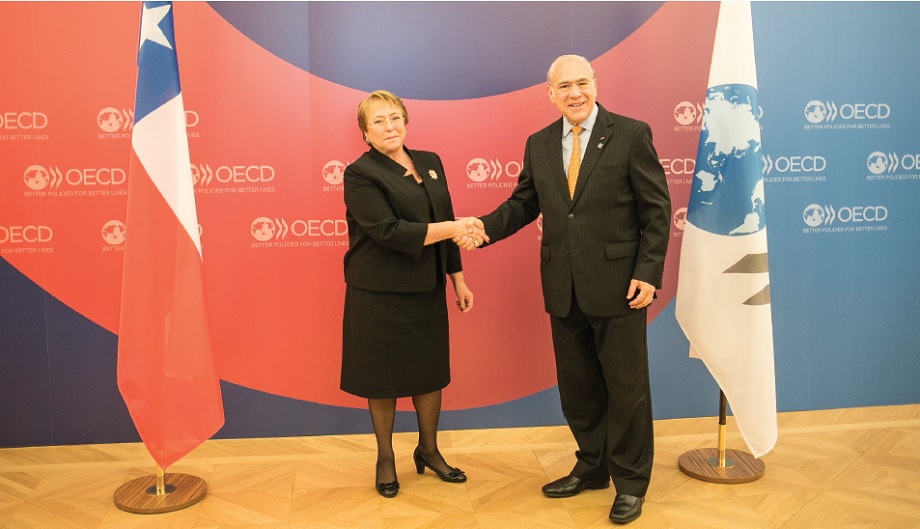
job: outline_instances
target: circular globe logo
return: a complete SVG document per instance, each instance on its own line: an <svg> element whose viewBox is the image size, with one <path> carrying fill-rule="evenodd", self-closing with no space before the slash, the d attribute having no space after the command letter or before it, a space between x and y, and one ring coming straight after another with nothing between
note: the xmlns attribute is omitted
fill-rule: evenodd
<svg viewBox="0 0 920 529"><path fill-rule="evenodd" d="M698 111L695 105L688 101L682 101L674 108L674 117L677 122L682 125L689 125L695 122L698 117Z"/></svg>
<svg viewBox="0 0 920 529"><path fill-rule="evenodd" d="M474 182L482 182L489 178L490 174L489 168L490 168L488 161L481 158L474 158L467 163L466 170L467 174L470 180Z"/></svg>
<svg viewBox="0 0 920 529"><path fill-rule="evenodd" d="M37 191L46 188L51 178L49 173L43 166L33 165L28 167L24 173L24 183L31 189Z"/></svg>
<svg viewBox="0 0 920 529"><path fill-rule="evenodd" d="M806 119L811 123L815 124L820 123L826 119L827 115L827 108L823 102L816 100L812 100L806 105L804 113Z"/></svg>
<svg viewBox="0 0 920 529"><path fill-rule="evenodd" d="M823 207L817 204L811 204L804 209L803 214L803 221L809 226L814 228L820 226L825 221L826 213Z"/></svg>
<svg viewBox="0 0 920 529"><path fill-rule="evenodd" d="M190 171L192 178L192 182L193 186L197 185L199 181L201 176L200 171L196 165L190 163Z"/></svg>
<svg viewBox="0 0 920 529"><path fill-rule="evenodd" d="M672 218L673 223L678 230L683 231L685 227L687 213L687 209L688 208L684 207L677 210L674 214Z"/></svg>
<svg viewBox="0 0 920 529"><path fill-rule="evenodd" d="M103 240L110 245L119 245L125 242L126 228L123 222L115 220L111 220L104 225L101 232Z"/></svg>
<svg viewBox="0 0 920 529"><path fill-rule="evenodd" d="M252 222L251 227L251 233L254 238L260 242L264 242L268 241L274 237L276 231L276 227L274 223L270 218L264 217L259 217Z"/></svg>
<svg viewBox="0 0 920 529"><path fill-rule="evenodd" d="M336 160L332 160L325 164L322 170L322 175L325 181L331 185L338 185L343 182L345 166L341 161Z"/></svg>
<svg viewBox="0 0 920 529"><path fill-rule="evenodd" d="M883 173L887 170L889 163L888 157L884 152L877 151L870 154L867 160L867 169L873 174L878 175Z"/></svg>
<svg viewBox="0 0 920 529"><path fill-rule="evenodd" d="M99 112L97 116L97 123L103 131L110 133L116 132L122 128L124 124L124 117L117 109L110 107L106 107Z"/></svg>

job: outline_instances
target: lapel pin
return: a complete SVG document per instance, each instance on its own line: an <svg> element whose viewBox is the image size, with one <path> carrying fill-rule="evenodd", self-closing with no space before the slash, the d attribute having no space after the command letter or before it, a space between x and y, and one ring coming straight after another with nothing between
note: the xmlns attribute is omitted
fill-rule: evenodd
<svg viewBox="0 0 920 529"><path fill-rule="evenodd" d="M434 180L436 180L438 177L437 173L433 170L429 170L428 175Z"/></svg>
<svg viewBox="0 0 920 529"><path fill-rule="evenodd" d="M603 135L601 138L600 136L599 142L597 146L598 149L600 149L603 147L603 143L605 139L605 138Z"/></svg>

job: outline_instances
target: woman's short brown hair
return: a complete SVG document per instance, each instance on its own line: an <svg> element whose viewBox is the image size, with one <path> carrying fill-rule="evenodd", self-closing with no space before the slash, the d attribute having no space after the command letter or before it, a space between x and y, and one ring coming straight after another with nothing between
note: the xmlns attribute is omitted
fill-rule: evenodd
<svg viewBox="0 0 920 529"><path fill-rule="evenodd" d="M367 131L367 110L371 103L388 103L399 108L404 119L404 123L408 124L409 120L406 108L400 98L394 94L385 90L378 90L371 93L367 96L359 103L357 111L357 119L360 130L365 134Z"/></svg>

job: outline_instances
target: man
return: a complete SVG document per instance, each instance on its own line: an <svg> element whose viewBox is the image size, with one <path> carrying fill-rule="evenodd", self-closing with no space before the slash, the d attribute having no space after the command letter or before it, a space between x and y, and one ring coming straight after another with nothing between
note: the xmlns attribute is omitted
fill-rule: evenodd
<svg viewBox="0 0 920 529"><path fill-rule="evenodd" d="M671 209L666 180L647 124L607 111L595 102L597 83L593 69L585 58L567 54L556 59L547 72L548 95L563 117L527 138L520 181L510 197L493 212L481 218L482 228L493 243L517 232L542 214L541 276L545 307L550 316L562 410L577 443L576 462L570 474L544 486L543 494L555 498L574 496L585 489L607 489L611 477L617 492L609 516L614 523L627 523L639 517L649 482L653 457L653 434L646 334L646 310L661 282L669 236Z"/></svg>

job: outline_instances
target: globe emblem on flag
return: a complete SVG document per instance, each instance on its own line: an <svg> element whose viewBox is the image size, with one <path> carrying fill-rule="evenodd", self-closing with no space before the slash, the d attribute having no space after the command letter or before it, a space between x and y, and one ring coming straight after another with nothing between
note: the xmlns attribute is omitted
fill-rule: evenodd
<svg viewBox="0 0 920 529"><path fill-rule="evenodd" d="M823 207L817 204L811 204L804 209L803 214L803 221L809 226L814 228L819 226L826 220L826 213Z"/></svg>
<svg viewBox="0 0 920 529"><path fill-rule="evenodd" d="M696 107L693 103L686 101L682 101L674 108L674 117L677 122L682 125L689 125L695 122L698 117L698 112Z"/></svg>
<svg viewBox="0 0 920 529"><path fill-rule="evenodd" d="M825 120L827 116L827 107L822 101L814 100L808 103L805 108L804 115L809 122L815 124L819 123Z"/></svg>
<svg viewBox="0 0 920 529"><path fill-rule="evenodd" d="M756 89L747 85L733 84L710 88L706 100L695 172L691 192L688 220L696 226L712 233L723 235L744 235L758 232L765 228L763 181L763 162L761 151L757 96ZM718 127L710 127L713 122Z"/></svg>
<svg viewBox="0 0 920 529"><path fill-rule="evenodd" d="M474 182L482 182L488 179L490 175L490 168L489 163L487 160L480 158L474 158L467 163L466 170L468 178Z"/></svg>
<svg viewBox="0 0 920 529"><path fill-rule="evenodd" d="M331 185L338 185L343 183L345 166L341 161L336 160L332 160L325 164L322 170L322 175L325 181Z"/></svg>
<svg viewBox="0 0 920 529"><path fill-rule="evenodd" d="M276 227L274 223L270 218L264 217L259 217L252 222L251 227L251 234L257 241L264 242L271 240L274 236L276 231Z"/></svg>
<svg viewBox="0 0 920 529"><path fill-rule="evenodd" d="M24 173L24 183L31 189L37 191L46 188L51 178L48 172L43 166L33 165L28 167Z"/></svg>
<svg viewBox="0 0 920 529"><path fill-rule="evenodd" d="M122 128L124 124L124 117L117 109L110 107L106 107L99 112L97 116L97 123L103 131L110 133L116 132Z"/></svg>
<svg viewBox="0 0 920 529"><path fill-rule="evenodd" d="M119 245L125 242L126 228L122 222L115 220L111 220L104 225L101 233L104 241L110 245Z"/></svg>
<svg viewBox="0 0 920 529"><path fill-rule="evenodd" d="M877 151L870 154L867 160L867 168L871 173L876 175L884 173L888 169L889 161L887 155L882 152Z"/></svg>

